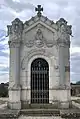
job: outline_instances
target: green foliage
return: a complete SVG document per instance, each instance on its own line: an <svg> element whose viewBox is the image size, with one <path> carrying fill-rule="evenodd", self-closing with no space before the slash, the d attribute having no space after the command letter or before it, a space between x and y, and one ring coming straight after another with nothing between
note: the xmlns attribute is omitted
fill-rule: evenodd
<svg viewBox="0 0 80 119"><path fill-rule="evenodd" d="M8 97L8 90L6 88L2 88L4 89L0 90L0 97Z"/></svg>
<svg viewBox="0 0 80 119"><path fill-rule="evenodd" d="M4 84L0 84L0 97L8 97L8 88L6 88Z"/></svg>

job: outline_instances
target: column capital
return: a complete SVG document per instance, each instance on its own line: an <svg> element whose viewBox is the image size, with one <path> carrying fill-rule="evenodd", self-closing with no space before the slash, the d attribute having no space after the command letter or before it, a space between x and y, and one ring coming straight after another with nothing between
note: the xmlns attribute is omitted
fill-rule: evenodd
<svg viewBox="0 0 80 119"><path fill-rule="evenodd" d="M10 48L19 48L21 43L20 41L8 41L9 47Z"/></svg>
<svg viewBox="0 0 80 119"><path fill-rule="evenodd" d="M66 37L62 37L64 38L59 38L57 41L57 45L62 47L69 46L70 48L70 42L69 37L67 40Z"/></svg>

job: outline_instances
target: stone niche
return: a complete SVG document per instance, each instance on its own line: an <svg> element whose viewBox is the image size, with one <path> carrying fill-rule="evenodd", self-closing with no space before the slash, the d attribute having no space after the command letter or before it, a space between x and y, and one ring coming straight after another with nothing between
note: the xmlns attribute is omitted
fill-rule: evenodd
<svg viewBox="0 0 80 119"><path fill-rule="evenodd" d="M71 104L70 87L70 55L69 51L70 45L70 36L72 33L71 29L71 25L67 25L67 21L62 18L61 18L55 23L44 16L39 14L37 14L37 15L24 23L19 19L17 17L12 23L12 25L8 25L9 46L10 50L10 58L9 87L9 98L8 107L11 109L19 109L26 108L30 105L35 105L36 108L37 105L44 105L44 104L48 105L52 105L53 107L62 108L69 108Z"/></svg>

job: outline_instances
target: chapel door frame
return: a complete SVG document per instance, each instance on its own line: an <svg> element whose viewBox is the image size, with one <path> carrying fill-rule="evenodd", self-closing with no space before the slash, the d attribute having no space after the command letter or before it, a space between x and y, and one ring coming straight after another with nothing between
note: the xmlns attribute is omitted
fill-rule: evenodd
<svg viewBox="0 0 80 119"><path fill-rule="evenodd" d="M31 66L31 103L34 103L32 104L37 103L41 103L41 104L45 103L49 103L49 65L47 61L43 58L36 58L36 59L32 61ZM41 65L37 63L40 61L42 66L41 67L37 66L37 65ZM36 63L36 66L32 66L35 64ZM35 85L38 83L38 86ZM37 71L36 69L37 67ZM43 88L42 86L43 84Z"/></svg>

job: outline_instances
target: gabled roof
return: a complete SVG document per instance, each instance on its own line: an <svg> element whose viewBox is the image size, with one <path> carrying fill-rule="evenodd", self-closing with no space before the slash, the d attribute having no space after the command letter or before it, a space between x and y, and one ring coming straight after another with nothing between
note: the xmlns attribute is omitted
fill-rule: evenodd
<svg viewBox="0 0 80 119"><path fill-rule="evenodd" d="M58 30L58 27L56 23L55 23L51 20L50 20L46 17L41 15L41 17L39 17L36 15L37 16L33 17L29 20L24 23L24 30L27 29L25 30L30 30L32 27L38 25L36 24L41 24L46 27L52 31L54 30L52 29Z"/></svg>

